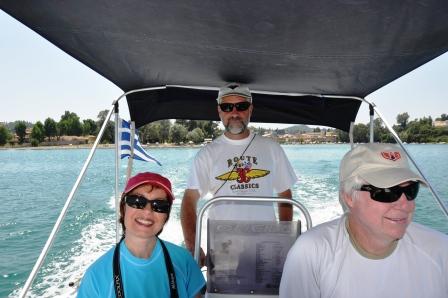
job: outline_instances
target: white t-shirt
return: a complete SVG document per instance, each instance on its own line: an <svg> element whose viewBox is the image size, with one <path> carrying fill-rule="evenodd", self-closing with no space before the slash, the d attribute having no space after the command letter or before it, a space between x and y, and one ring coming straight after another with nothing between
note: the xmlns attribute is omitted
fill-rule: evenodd
<svg viewBox="0 0 448 298"><path fill-rule="evenodd" d="M346 215L338 219L322 224L314 228L300 236L289 252L284 267L280 288L280 297L286 298L297 297L312 298L316 297L349 298L395 298L399 297L414 298L448 298L448 236L444 234L415 223L410 224L404 236L390 255L383 259L370 259L363 256L352 246L345 225Z"/></svg>
<svg viewBox="0 0 448 298"><path fill-rule="evenodd" d="M223 135L201 149L195 157L187 184L187 189L197 189L201 197L205 197L209 192L213 197L222 196L266 196L271 197L290 188L297 180L295 173L280 145L269 139L251 133L248 137L242 140L232 140ZM271 208L266 208L262 206L252 206L248 209L241 209L241 204L232 204L226 203L226 206L220 205L213 208L208 216L217 219L245 219L249 220L272 219L276 218L271 203L266 203Z"/></svg>

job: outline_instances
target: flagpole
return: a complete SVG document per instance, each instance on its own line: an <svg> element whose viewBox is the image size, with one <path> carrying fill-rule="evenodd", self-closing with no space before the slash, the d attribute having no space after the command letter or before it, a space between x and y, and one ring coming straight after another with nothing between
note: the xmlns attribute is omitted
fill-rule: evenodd
<svg viewBox="0 0 448 298"><path fill-rule="evenodd" d="M133 165L134 154L135 140L135 123L136 122L132 121L130 123L130 140L131 146L130 153L130 157L128 158L127 173L126 181L128 181L128 180L131 176Z"/></svg>
<svg viewBox="0 0 448 298"><path fill-rule="evenodd" d="M119 179L120 157L120 149L119 132L119 128L121 125L119 115L119 106L118 101L114 104L115 120L115 214L116 222L115 220L116 230L116 243L118 243L120 239L120 226L119 222L120 216L120 202L119 183Z"/></svg>

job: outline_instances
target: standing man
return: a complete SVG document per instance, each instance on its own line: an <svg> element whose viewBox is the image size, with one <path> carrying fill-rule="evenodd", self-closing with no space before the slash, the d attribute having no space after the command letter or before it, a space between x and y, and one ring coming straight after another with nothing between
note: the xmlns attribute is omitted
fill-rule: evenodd
<svg viewBox="0 0 448 298"><path fill-rule="evenodd" d="M340 170L340 201L346 213L342 217L315 227L300 236L290 250L285 263L280 286L280 298L300 297L315 298L353 298L357 297L370 298L393 298L397 297L418 298L424 297L439 298L448 297L448 239L447 235L412 222L413 215L420 184L425 184L423 178L411 169L404 152L397 146L390 144L364 144L356 147L347 153L341 161Z"/></svg>
<svg viewBox="0 0 448 298"><path fill-rule="evenodd" d="M291 186L298 180L282 148L275 142L250 132L248 126L253 109L252 96L248 87L236 83L232 83L222 87L219 91L217 99L219 116L225 128L225 133L200 150L194 160L181 206L181 221L187 249L194 253L196 220L197 220L196 209L198 199L210 193L212 197L223 196L267 196L271 197L276 193L278 197L292 198ZM275 220L275 215L273 205L270 201L255 206L232 203L226 203L213 207L209 212L209 217L215 219ZM292 220L292 207L288 204L279 204L279 220ZM201 249L201 256L205 255Z"/></svg>

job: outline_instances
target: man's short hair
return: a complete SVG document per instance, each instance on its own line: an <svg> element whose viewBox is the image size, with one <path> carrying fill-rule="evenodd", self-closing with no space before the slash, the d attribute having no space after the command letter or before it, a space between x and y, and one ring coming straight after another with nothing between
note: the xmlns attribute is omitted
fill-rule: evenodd
<svg viewBox="0 0 448 298"><path fill-rule="evenodd" d="M339 187L339 201L344 213L349 211L349 208L344 199L344 195L348 195L354 199L355 199L355 191L360 190L361 186L367 183L361 178L358 176L356 176L351 179L343 181L340 182Z"/></svg>
<svg viewBox="0 0 448 298"><path fill-rule="evenodd" d="M217 99L218 104L220 104L221 103L223 98L231 95L235 95L240 96L246 99L246 101L252 103L252 96L250 91L248 87L240 84L238 83L230 83L220 88Z"/></svg>

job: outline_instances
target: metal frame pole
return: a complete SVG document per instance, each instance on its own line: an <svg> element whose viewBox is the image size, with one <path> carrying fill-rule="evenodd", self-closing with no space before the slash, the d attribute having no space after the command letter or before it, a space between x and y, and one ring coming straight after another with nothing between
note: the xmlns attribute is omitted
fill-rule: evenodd
<svg viewBox="0 0 448 298"><path fill-rule="evenodd" d="M87 168L91 161L99 143L103 135L108 122L114 110L114 105L108 113L97 137L86 161L69 195L57 220L44 247L33 268L19 296L21 298L25 297L38 271L42 265L45 258L47 254L49 249L53 243L56 235L58 231L75 194L81 182L84 177Z"/></svg>
<svg viewBox="0 0 448 298"><path fill-rule="evenodd" d="M436 201L439 205L443 213L448 217L448 209L444 202L442 201L434 189L417 164L404 146L404 145L398 135L394 130L387 122L380 112L375 106L374 104L371 104L376 113L391 133L396 141L405 152L409 159L426 182L429 189Z"/></svg>
<svg viewBox="0 0 448 298"><path fill-rule="evenodd" d="M134 158L134 153L135 133L135 123L136 122L132 121L130 123L130 141L131 145L130 152L130 157L129 155L127 166L126 183L132 175L133 162Z"/></svg>
<svg viewBox="0 0 448 298"><path fill-rule="evenodd" d="M353 137L354 131L354 122L352 122L354 121L350 122L349 135L349 140L351 148L352 150L354 146L354 135Z"/></svg>
<svg viewBox="0 0 448 298"><path fill-rule="evenodd" d="M112 103L112 107L105 118L105 120L99 132L87 159L66 201L45 245L21 291L19 298L24 298L32 284L37 274L45 259L49 249L52 245L56 235L64 218L74 196L82 180L94 154L103 135L108 122L110 120L111 116L115 110L118 115L118 102L129 94L152 90L164 89L167 87L152 87L150 88L145 88L132 90L125 93L120 96ZM116 124L115 135L115 145L116 153L116 165L119 164L119 153L117 141L118 129ZM119 167L117 165L116 167L115 195L117 198L118 190L118 178L117 170L119 173ZM117 114L115 118L117 121Z"/></svg>
<svg viewBox="0 0 448 298"><path fill-rule="evenodd" d="M114 104L115 116L115 199L115 207L116 241L118 243L121 237L121 233L119 221L120 217L120 205L119 207L120 202L119 181L120 157L120 135L119 130L121 123L119 116L119 106L118 101Z"/></svg>
<svg viewBox="0 0 448 298"><path fill-rule="evenodd" d="M370 143L373 143L374 141L374 109L372 105L370 103L369 107L370 123L370 134L369 132L370 139Z"/></svg>
<svg viewBox="0 0 448 298"><path fill-rule="evenodd" d="M205 212L209 207L216 203L225 201L240 202L268 202L287 203L292 205L300 209L302 213L305 217L307 224L307 231L312 227L312 220L310 215L308 211L304 205L299 202L292 199L276 197L240 197L224 196L222 197L218 197L211 199L205 203L203 207L201 208L197 217L196 230L195 243L194 254L194 258L199 265L200 257L199 251L201 239L202 225L202 219Z"/></svg>
<svg viewBox="0 0 448 298"><path fill-rule="evenodd" d="M385 119L382 114L379 110L374 103L369 101L364 98L359 98L358 99L363 102L369 105L370 109L374 111L382 121L386 127L390 132L398 144L403 150L406 154L411 162L426 182L428 187L434 198L438 204L444 214L448 217L448 208L445 203L441 200L439 196L415 161L409 153L402 142L398 135L392 127ZM352 146L353 149L353 143Z"/></svg>

